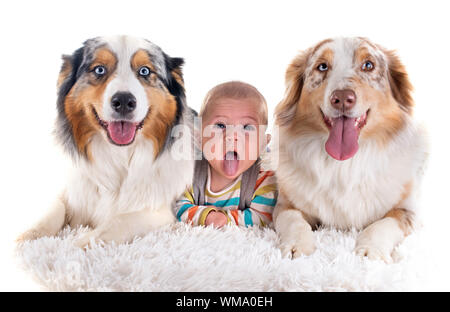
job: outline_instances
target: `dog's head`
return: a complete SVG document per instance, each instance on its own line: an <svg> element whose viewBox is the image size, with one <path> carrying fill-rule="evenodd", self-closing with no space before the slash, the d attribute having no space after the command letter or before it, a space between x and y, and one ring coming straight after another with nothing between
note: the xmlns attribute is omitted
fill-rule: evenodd
<svg viewBox="0 0 450 312"><path fill-rule="evenodd" d="M63 56L63 63L58 80L58 114L56 134L67 150L73 155L89 156L89 144L93 134L100 133L111 144L121 146L132 145L137 135L142 135L154 142L155 157L165 143L169 134L170 127L177 123L186 106L181 68L184 59L169 57L156 45L146 40L124 36L113 37L100 37L87 40L82 47L69 56Z"/></svg>
<svg viewBox="0 0 450 312"><path fill-rule="evenodd" d="M328 135L325 148L329 155L338 160L344 160L352 157L358 151L358 140L373 139L382 144L386 144L402 127L405 120L404 115L412 113L413 101L410 93L412 88L403 65L393 51L388 51L364 38L340 38L325 40L299 54L288 67L286 75L286 95L275 111L277 125L288 128L294 134L321 133Z"/></svg>

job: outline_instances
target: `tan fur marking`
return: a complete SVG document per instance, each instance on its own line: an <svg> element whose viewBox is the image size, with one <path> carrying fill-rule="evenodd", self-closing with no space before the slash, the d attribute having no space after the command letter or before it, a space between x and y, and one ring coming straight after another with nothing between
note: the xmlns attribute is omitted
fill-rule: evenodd
<svg viewBox="0 0 450 312"><path fill-rule="evenodd" d="M412 182L408 182L410 183L405 184L403 192L399 201L394 207L394 208L387 213L383 218L390 217L396 219L400 227L405 234L405 236L410 234L413 228L414 214L413 212L405 209L401 207L402 202L409 196L412 190Z"/></svg>
<svg viewBox="0 0 450 312"><path fill-rule="evenodd" d="M398 203L393 207L398 208L406 198L410 195L412 188L412 182L408 182L410 183L405 184L403 192L401 196L401 198Z"/></svg>
<svg viewBox="0 0 450 312"><path fill-rule="evenodd" d="M354 57L356 61L357 64L363 64L361 63L367 60L371 61L376 67L377 65L374 58L366 47L363 46L356 49Z"/></svg>
<svg viewBox="0 0 450 312"><path fill-rule="evenodd" d="M90 161L91 159L90 151L89 147L90 139L95 132L103 130L97 121L92 111L93 107L101 117L102 113L102 107L103 95L106 87L109 82L114 76L109 76L107 80L98 85L90 85L88 84L78 91L75 85L66 97L65 102L65 111L68 119L72 126L72 129L77 146L80 153L86 155Z"/></svg>
<svg viewBox="0 0 450 312"><path fill-rule="evenodd" d="M404 126L405 121L404 114L395 100L387 93L383 93L367 87L363 94L365 97L365 101L379 104L376 110L371 110L368 117L368 123L362 130L361 137L375 139L381 147L386 146L392 139ZM380 125L384 125L381 128Z"/></svg>
<svg viewBox="0 0 450 312"><path fill-rule="evenodd" d="M109 70L111 70L115 67L117 60L115 56L109 49L105 48L102 48L96 51L94 60L91 65L90 69L92 70L95 66L102 65L106 66Z"/></svg>
<svg viewBox="0 0 450 312"><path fill-rule="evenodd" d="M383 217L385 218L389 217L395 219L398 223L405 236L410 235L413 229L413 225L414 213L411 211L407 210L403 208L395 208L391 210Z"/></svg>
<svg viewBox="0 0 450 312"><path fill-rule="evenodd" d="M71 124L74 137L77 147L80 153L86 155L90 160L91 158L87 148L89 141L92 136L97 130L95 126L95 120L90 120L89 116L93 113L86 113L84 105L82 98L73 96L73 88L66 97L65 102L65 109L66 115L68 119Z"/></svg>
<svg viewBox="0 0 450 312"><path fill-rule="evenodd" d="M333 62L334 54L334 53L331 49L325 49L317 59L315 66L316 68L319 64L324 63L330 64L329 65L330 67Z"/></svg>
<svg viewBox="0 0 450 312"><path fill-rule="evenodd" d="M131 64L132 68L136 70L143 66L145 66L149 67L151 71L156 72L155 68L149 57L148 53L144 50L138 50L133 56L131 60Z"/></svg>
<svg viewBox="0 0 450 312"><path fill-rule="evenodd" d="M154 144L154 157L158 155L162 148L166 138L168 130L174 121L177 107L175 98L167 92L165 93L159 89L151 87L146 89L148 100L151 105L149 113L145 120L142 132L145 137L152 140Z"/></svg>

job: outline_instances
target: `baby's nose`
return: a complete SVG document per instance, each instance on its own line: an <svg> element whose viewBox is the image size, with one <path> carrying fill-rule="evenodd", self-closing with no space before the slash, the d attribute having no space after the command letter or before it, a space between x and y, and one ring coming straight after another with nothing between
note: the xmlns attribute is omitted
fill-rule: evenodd
<svg viewBox="0 0 450 312"><path fill-rule="evenodd" d="M238 139L239 133L236 131L227 131L226 136L226 141L228 142L237 141Z"/></svg>
<svg viewBox="0 0 450 312"><path fill-rule="evenodd" d="M228 142L237 141L237 135L230 135L226 137L226 141Z"/></svg>

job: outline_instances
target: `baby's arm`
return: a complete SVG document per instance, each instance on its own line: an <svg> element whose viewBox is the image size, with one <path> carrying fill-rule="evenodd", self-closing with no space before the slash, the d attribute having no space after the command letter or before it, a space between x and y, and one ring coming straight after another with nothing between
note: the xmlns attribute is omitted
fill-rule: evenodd
<svg viewBox="0 0 450 312"><path fill-rule="evenodd" d="M252 201L251 207L244 210L235 209L221 212L226 213L229 222L236 225L245 227L252 226L259 226L263 227L266 226L270 226L272 222L272 214L274 206L271 205L277 202L275 199L270 199L264 196L264 200L267 200L270 204L259 204L259 198L256 198L256 202Z"/></svg>
<svg viewBox="0 0 450 312"><path fill-rule="evenodd" d="M272 172L266 172L261 175L257 181L256 188L249 208L243 210L235 209L221 212L226 213L228 218L228 222L235 225L247 227L250 226L267 226L272 224L272 213L276 203L277 197L277 189L275 179Z"/></svg>
<svg viewBox="0 0 450 312"><path fill-rule="evenodd" d="M192 188L186 191L176 202L175 207L175 213L177 220L194 225L203 225L216 224L216 222L212 222L219 218L212 218L213 215L210 214L210 212L216 212L217 208L213 206L205 205L196 205L193 198ZM221 212L220 214L224 216Z"/></svg>
<svg viewBox="0 0 450 312"><path fill-rule="evenodd" d="M207 226L212 224L218 228L226 224L233 224L244 227L257 225L260 226L267 226L272 224L272 213L276 203L277 195L277 189L275 179L272 172L262 172L261 176L258 178L250 207L244 210L235 209L229 210L220 210L221 207L196 205L193 198L192 189L186 191L182 197L176 202L176 216L178 220L195 225L203 225Z"/></svg>

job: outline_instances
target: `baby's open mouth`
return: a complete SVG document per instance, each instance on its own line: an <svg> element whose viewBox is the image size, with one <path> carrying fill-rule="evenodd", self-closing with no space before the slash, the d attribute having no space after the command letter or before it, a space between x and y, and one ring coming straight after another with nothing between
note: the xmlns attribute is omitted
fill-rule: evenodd
<svg viewBox="0 0 450 312"><path fill-rule="evenodd" d="M234 176L237 172L239 168L239 161L240 159L238 153L235 151L230 151L224 154L223 169L226 175L230 176Z"/></svg>

